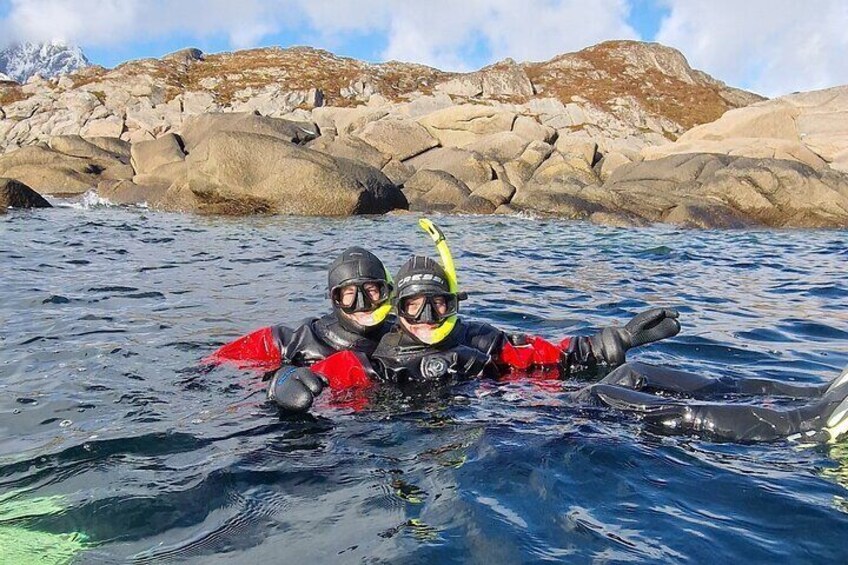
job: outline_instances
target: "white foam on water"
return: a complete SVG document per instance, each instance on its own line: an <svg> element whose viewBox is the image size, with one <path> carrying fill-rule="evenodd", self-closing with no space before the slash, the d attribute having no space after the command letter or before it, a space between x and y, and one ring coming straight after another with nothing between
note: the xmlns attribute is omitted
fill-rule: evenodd
<svg viewBox="0 0 848 565"><path fill-rule="evenodd" d="M117 205L100 196L93 190L89 190L80 196L72 199L62 198L52 198L48 197L48 200L53 206L58 207L80 209L84 210L107 207L115 207Z"/></svg>

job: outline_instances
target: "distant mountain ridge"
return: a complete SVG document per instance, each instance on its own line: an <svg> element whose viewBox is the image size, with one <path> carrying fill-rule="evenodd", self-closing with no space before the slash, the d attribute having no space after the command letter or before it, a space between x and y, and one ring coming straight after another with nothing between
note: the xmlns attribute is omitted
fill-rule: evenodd
<svg viewBox="0 0 848 565"><path fill-rule="evenodd" d="M39 75L45 78L50 78L63 74L68 74L83 69L91 64L79 46L68 45L61 41L53 41L40 43L26 42L13 45L0 51L0 74L4 74L22 84L34 75Z"/></svg>

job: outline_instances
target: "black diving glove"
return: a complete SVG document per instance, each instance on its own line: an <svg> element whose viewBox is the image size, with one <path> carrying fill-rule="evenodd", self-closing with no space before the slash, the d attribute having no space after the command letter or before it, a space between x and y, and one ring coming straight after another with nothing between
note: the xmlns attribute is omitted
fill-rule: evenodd
<svg viewBox="0 0 848 565"><path fill-rule="evenodd" d="M274 402L281 410L294 413L309 411L315 399L327 385L323 378L304 367L298 367L284 366L276 372L269 382L267 394L269 400Z"/></svg>
<svg viewBox="0 0 848 565"><path fill-rule="evenodd" d="M589 338L593 351L597 357L611 366L621 365L625 362L626 352L631 348L639 346L676 335L680 332L679 314L677 310L668 308L653 308L637 315L623 327L606 327L599 333Z"/></svg>

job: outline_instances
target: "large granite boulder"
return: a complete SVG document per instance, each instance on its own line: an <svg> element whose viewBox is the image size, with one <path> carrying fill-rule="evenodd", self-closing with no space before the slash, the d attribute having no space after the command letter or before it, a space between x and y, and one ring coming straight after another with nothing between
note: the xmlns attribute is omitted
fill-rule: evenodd
<svg viewBox="0 0 848 565"><path fill-rule="evenodd" d="M471 143L486 135L511 131L516 117L515 113L502 110L492 106L466 104L451 107L431 113L419 118L419 123L425 127L433 137L437 138L443 147L462 147Z"/></svg>
<svg viewBox="0 0 848 565"><path fill-rule="evenodd" d="M558 134L557 130L552 127L542 124L532 117L524 115L519 115L513 124L512 131L515 134L520 136L528 141L542 141L547 143L551 143L557 138Z"/></svg>
<svg viewBox="0 0 848 565"><path fill-rule="evenodd" d="M486 214L494 213L501 206L509 203L515 193L516 189L507 182L501 179L495 179L476 188L454 211L461 213Z"/></svg>
<svg viewBox="0 0 848 565"><path fill-rule="evenodd" d="M50 139L49 146L53 150L67 155L89 159L114 160L122 161L125 158L121 155L107 150L89 140L84 139L78 135L64 135L62 136L55 136Z"/></svg>
<svg viewBox="0 0 848 565"><path fill-rule="evenodd" d="M343 135L355 132L363 128L369 123L380 119L388 114L388 110L384 108L375 108L367 106L353 107L325 107L315 108L311 113L322 134L333 134Z"/></svg>
<svg viewBox="0 0 848 565"><path fill-rule="evenodd" d="M188 172L188 165L184 160L165 163L144 173L137 174L132 177L132 182L138 185L150 187L163 187L167 188L176 182L186 181Z"/></svg>
<svg viewBox="0 0 848 565"><path fill-rule="evenodd" d="M616 169L624 165L631 163L633 160L618 152L609 152L602 157L596 164L594 168L601 180L602 181L606 181Z"/></svg>
<svg viewBox="0 0 848 565"><path fill-rule="evenodd" d="M97 195L113 204L124 205L142 205L156 208L161 206L169 188L168 184L161 183L151 186L136 183L130 180L108 180L99 182L96 189Z"/></svg>
<svg viewBox="0 0 848 565"><path fill-rule="evenodd" d="M309 148L333 156L362 162L372 167L379 169L383 167L390 161L391 157L385 154L372 145L355 136L347 135L334 136L323 135L305 144Z"/></svg>
<svg viewBox="0 0 848 565"><path fill-rule="evenodd" d="M405 160L420 154L438 145L438 140L429 134L425 128L416 122L410 120L390 119L382 119L367 124L357 135L363 140L377 149L382 153L401 161Z"/></svg>
<svg viewBox="0 0 848 565"><path fill-rule="evenodd" d="M217 132L239 132L259 134L287 141L293 143L304 143L318 136L318 131L314 124L302 122L293 122L276 118L260 116L250 113L218 113L216 114L203 114L186 117L183 122L180 134L186 152L190 152Z"/></svg>
<svg viewBox="0 0 848 565"><path fill-rule="evenodd" d="M455 148L435 148L403 162L417 171L430 170L444 171L473 188L492 179L494 175L492 167L484 157L477 153Z"/></svg>
<svg viewBox="0 0 848 565"><path fill-rule="evenodd" d="M492 160L502 164L520 157L525 149L531 141L512 132L501 132L483 137L463 148L465 150L477 153L489 160Z"/></svg>
<svg viewBox="0 0 848 565"><path fill-rule="evenodd" d="M512 186L519 187L532 178L538 168L549 159L553 151L553 147L547 143L540 141L532 141L525 148L521 155L516 159L508 162L504 164L504 176Z"/></svg>
<svg viewBox="0 0 848 565"><path fill-rule="evenodd" d="M115 115L111 115L103 118L95 119L88 121L80 130L80 135L86 138L97 137L111 137L118 138L126 132L125 124L123 115L119 116Z"/></svg>
<svg viewBox="0 0 848 565"><path fill-rule="evenodd" d="M441 211L446 212L451 211L465 201L471 193L466 184L444 171L432 170L421 170L414 174L405 184L403 190L409 203L409 209L415 211Z"/></svg>
<svg viewBox="0 0 848 565"><path fill-rule="evenodd" d="M177 162L181 162L186 158L180 140L176 135L169 133L157 139L135 143L131 147L131 163L136 174L148 174L162 166Z"/></svg>
<svg viewBox="0 0 848 565"><path fill-rule="evenodd" d="M73 195L82 193L95 187L101 180L131 178L132 168L116 159L89 159L67 155L51 150L45 146L35 145L22 148L0 156L0 176L16 179L33 188L42 194Z"/></svg>
<svg viewBox="0 0 848 565"><path fill-rule="evenodd" d="M117 156L123 161L129 163L131 158L131 144L124 140L122 140L118 137L110 137L97 136L85 138L85 140L110 153Z"/></svg>
<svg viewBox="0 0 848 565"><path fill-rule="evenodd" d="M20 208L42 208L53 207L42 196L32 189L24 184L13 179L5 178L0 178L0 211L4 212L7 207Z"/></svg>
<svg viewBox="0 0 848 565"><path fill-rule="evenodd" d="M165 207L183 209L188 205L200 212L227 210L241 212L255 212L325 216L342 216L356 214L381 213L408 206L403 193L378 170L360 163L330 156L296 145L276 137L251 133L220 131L214 133L186 157L188 171L186 184L175 183L166 197Z"/></svg>
<svg viewBox="0 0 848 565"><path fill-rule="evenodd" d="M595 195L586 194L586 186L574 179L567 179L559 182L549 183L542 183L532 180L516 190L515 194L510 203L510 207L520 210L539 212L574 219L589 219L592 214L610 211L607 207L596 201Z"/></svg>
<svg viewBox="0 0 848 565"><path fill-rule="evenodd" d="M544 162L539 165L532 177L535 182L541 184L576 181L583 185L597 184L599 180L590 163L585 160L585 155L578 153L564 154L554 150Z"/></svg>
<svg viewBox="0 0 848 565"><path fill-rule="evenodd" d="M382 167L381 171L396 185L401 186L413 175L415 174L415 170L408 165L398 160L392 159Z"/></svg>
<svg viewBox="0 0 848 565"><path fill-rule="evenodd" d="M775 159L796 161L817 169L825 168L828 164L821 157L799 142L782 139L750 137L751 138L732 138L721 140L707 140L679 141L673 144L643 148L640 155L646 160L653 160L671 155L694 154L710 153L764 159Z"/></svg>
<svg viewBox="0 0 848 565"><path fill-rule="evenodd" d="M523 67L511 59L507 59L473 73L465 74L437 85L435 90L445 94L468 98L477 97L491 97L526 98L534 95L534 88Z"/></svg>

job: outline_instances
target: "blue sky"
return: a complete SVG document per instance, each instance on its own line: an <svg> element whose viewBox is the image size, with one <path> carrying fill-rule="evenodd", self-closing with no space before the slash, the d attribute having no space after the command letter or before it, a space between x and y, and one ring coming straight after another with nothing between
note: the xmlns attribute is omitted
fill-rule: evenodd
<svg viewBox="0 0 848 565"><path fill-rule="evenodd" d="M128 44L105 47L81 43L91 62L108 67L113 67L127 60L148 57L158 57L190 45L209 53L233 50L228 34L220 32L206 36L196 36L178 33L162 37L155 37L146 40L142 39ZM384 61L383 53L388 44L384 33L362 33L352 32L336 38L323 38L311 29L297 30L285 29L265 36L255 43L254 47L305 45L327 49L339 55L374 62ZM653 41L660 26L661 19L669 10L656 0L634 0L630 2L632 7L626 21L635 29L642 40ZM484 41L476 41L463 50L463 58L468 69L476 69L492 62ZM8 0L3 0L3 4L9 4Z"/></svg>
<svg viewBox="0 0 848 565"><path fill-rule="evenodd" d="M239 0L180 0L0 0L0 41L61 39L81 46L91 61L109 68L129 59L159 56L190 45L209 53L270 45L307 45L327 49L337 54L375 62L393 59L423 63L447 70L473 70L508 56L518 60L542 60L610 39L654 40L682 51L692 65L729 84L773 96L799 90L810 90L848 83L848 58L844 57L848 43L848 2L842 0L669 0L416 0Z"/></svg>

